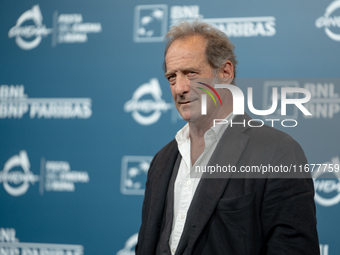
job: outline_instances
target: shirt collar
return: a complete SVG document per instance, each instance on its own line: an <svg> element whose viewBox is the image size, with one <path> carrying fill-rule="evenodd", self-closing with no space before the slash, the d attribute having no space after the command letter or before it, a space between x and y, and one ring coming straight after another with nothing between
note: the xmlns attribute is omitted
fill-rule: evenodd
<svg viewBox="0 0 340 255"><path fill-rule="evenodd" d="M225 123L227 124L219 124L215 125L215 127L212 126L210 129L205 132L204 136L205 140L209 137L211 137L211 136L217 140L215 141L219 141L225 131L229 125L231 121L234 117L233 113L230 113L224 120L228 121ZM188 141L189 137L189 124L187 123L183 128L178 131L175 137L176 140L178 145L182 144L187 141Z"/></svg>
<svg viewBox="0 0 340 255"><path fill-rule="evenodd" d="M225 131L229 125L231 121L234 117L233 113L231 113L223 120L226 120L226 124L218 124L214 126L216 127L212 126L206 133L209 131L213 133L217 141L219 141Z"/></svg>

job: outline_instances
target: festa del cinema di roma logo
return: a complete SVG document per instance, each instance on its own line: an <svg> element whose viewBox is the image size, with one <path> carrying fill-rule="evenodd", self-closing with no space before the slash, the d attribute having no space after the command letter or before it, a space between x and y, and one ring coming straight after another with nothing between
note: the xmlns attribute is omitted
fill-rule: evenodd
<svg viewBox="0 0 340 255"><path fill-rule="evenodd" d="M318 18L315 22L315 24L317 28L321 28L323 27L325 32L327 36L336 41L340 41L340 0L335 0L337 1L332 2L326 9L324 16ZM335 31L336 29L338 32L337 34ZM338 16L335 15L338 14Z"/></svg>
<svg viewBox="0 0 340 255"><path fill-rule="evenodd" d="M320 205L325 207L329 207L334 206L340 203L340 172L330 168L340 164L340 160L339 157L332 157L331 162L325 162L322 166L321 171L314 171L312 175L314 181L315 193L315 201Z"/></svg>
<svg viewBox="0 0 340 255"><path fill-rule="evenodd" d="M42 24L43 18L42 14L40 10L39 5L34 5L31 9L24 12L18 19L15 26L11 28L8 34L9 38L15 37L16 42L19 47L25 50L29 50L35 48L41 43L42 37L46 37L47 35L52 33L52 29L47 29L45 25ZM33 21L34 25L22 26L25 21ZM31 38L31 37L35 37L36 38L30 41L26 39Z"/></svg>
<svg viewBox="0 0 340 255"><path fill-rule="evenodd" d="M53 28L47 28L43 23L43 17L39 5L34 5L31 9L24 12L18 19L15 25L8 31L8 37L11 38L15 37L16 44L23 50L30 50L36 48L41 43L42 39L52 33L52 47L54 47L58 44L65 43L83 43L87 42L88 38L87 34L92 33L100 33L102 30L101 23L84 23L83 20L82 14L77 13L69 14L62 14L58 15L58 11L55 11L53 15Z"/></svg>
<svg viewBox="0 0 340 255"><path fill-rule="evenodd" d="M311 94L309 90L305 88L293 87L281 87L281 115L285 116L287 113L286 109L289 104L295 105L297 107L302 111L304 115L309 116L313 115L301 104L308 102L311 98ZM241 89L234 85L226 84L215 84L214 88L207 84L200 82L196 82L210 89L218 98L222 107L222 102L219 95L215 89L216 88L224 88L229 89L232 94L233 98L233 115L244 115L245 111L244 110L244 95ZM251 112L256 115L266 116L274 113L278 106L278 88L274 87L272 89L272 105L270 109L264 110L259 110L254 108L253 101L253 91L251 87L248 87L248 107ZM214 102L215 106L217 105L216 101L211 93L206 89L200 87L196 87L207 93L201 95L201 114L206 116L207 112L207 94L211 97ZM294 127L297 125L297 121L293 119L282 120L281 124L285 127ZM303 98L287 98L287 95L292 93L301 93L306 96ZM226 120L222 119L214 119L214 126L217 124L227 124ZM259 119L255 119L263 124L261 125L255 125L253 126L249 123L256 120L250 120L248 123L249 126L254 127L260 127L264 125L263 120ZM295 123L293 126L283 124L287 121L291 121ZM266 121L271 121L273 127L275 119L266 119Z"/></svg>
<svg viewBox="0 0 340 255"><path fill-rule="evenodd" d="M30 169L31 165L26 151L22 150L18 155L11 156L5 163L2 171L0 171L0 184L2 183L5 190L9 195L17 197L23 195L28 191L30 184L33 185L37 182L40 182L39 187L39 191L40 195L44 195L44 191L51 192L75 192L75 183L89 183L89 176L87 172L83 171L77 171L71 170L70 165L67 161L46 161L43 157L41 160L40 175L35 175Z"/></svg>
<svg viewBox="0 0 340 255"><path fill-rule="evenodd" d="M153 78L147 83L143 84L135 90L133 94L131 99L124 104L124 111L128 113L131 112L133 119L138 123L142 125L150 125L156 123L162 115L162 112L165 112L173 108L173 103L166 103L164 99L162 99L162 91L159 82L157 78Z"/></svg>

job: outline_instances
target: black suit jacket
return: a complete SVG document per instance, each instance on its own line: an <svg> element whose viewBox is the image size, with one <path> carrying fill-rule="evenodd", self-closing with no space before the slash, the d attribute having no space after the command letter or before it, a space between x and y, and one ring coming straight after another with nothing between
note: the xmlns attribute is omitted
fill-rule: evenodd
<svg viewBox="0 0 340 255"><path fill-rule="evenodd" d="M175 254L235 255L240 254L244 255L271 254L275 255L286 254L292 255L299 254L320 254L316 227L316 223L313 182L311 178L293 178L289 179L275 178L234 178L232 173L227 178L201 179L189 209L183 232ZM299 144L288 135L268 126L253 128L235 125L228 127L217 145L208 165L233 165L237 167L256 165L303 165L307 163L304 153ZM177 142L173 140L158 152L151 163L148 175L142 213L142 222L136 247L136 255L151 255L155 253L165 206L166 196L170 179L178 153ZM234 122L248 121L250 117L247 115L235 117Z"/></svg>

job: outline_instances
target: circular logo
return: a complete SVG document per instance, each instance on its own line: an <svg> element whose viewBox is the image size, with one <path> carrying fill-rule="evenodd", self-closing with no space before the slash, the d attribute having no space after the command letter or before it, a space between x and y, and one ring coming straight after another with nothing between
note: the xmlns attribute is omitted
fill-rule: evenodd
<svg viewBox="0 0 340 255"><path fill-rule="evenodd" d="M148 125L153 124L157 122L161 116L162 112L172 108L171 104L165 102L162 98L162 92L158 80L155 78L150 80L150 82L142 85L133 93L132 99L126 102L124 106L125 112L131 112L133 117L139 124L144 125ZM141 98L146 95L151 95L152 99L143 99Z"/></svg>
<svg viewBox="0 0 340 255"><path fill-rule="evenodd" d="M0 183L2 180L4 188L10 195L14 196L18 196L22 195L26 193L29 187L30 182L33 184L39 180L39 176L34 176L30 169L30 165L28 157L26 151L22 151L17 155L13 156L5 163L3 171L0 174ZM10 171L16 167L21 167L23 171ZM19 186L11 186L10 183L11 183Z"/></svg>
<svg viewBox="0 0 340 255"><path fill-rule="evenodd" d="M314 169L313 176L315 191L315 201L319 204L323 206L328 207L338 204L340 201L340 172L335 172L333 168L332 172L329 171L331 170L329 166L331 163L327 163L328 167L324 168L320 167L319 171L318 171ZM320 193L327 194L334 193L332 194L337 193L332 197L326 197L321 195ZM333 162L337 160L339 160L339 158L333 158ZM319 178L323 175L325 175L325 177L323 178ZM332 175L332 178L329 176ZM327 175L327 180L326 178Z"/></svg>
<svg viewBox="0 0 340 255"><path fill-rule="evenodd" d="M340 16L331 16L333 12L340 8L340 0L335 0L337 1L332 2L327 8L325 13L323 17L318 18L315 23L316 27L319 28L324 27L325 33L332 39L336 41L340 41L340 34L335 33L330 30L330 27L336 27L340 28Z"/></svg>
<svg viewBox="0 0 340 255"><path fill-rule="evenodd" d="M125 245L123 249L119 251L118 251L116 255L134 255L135 253L135 247L138 241L138 233L137 233L135 234L134 234L130 237L128 239L125 243Z"/></svg>
<svg viewBox="0 0 340 255"><path fill-rule="evenodd" d="M42 23L43 18L40 10L39 5L35 5L29 10L23 13L18 19L15 26L11 28L8 34L9 38L15 37L16 42L19 47L25 50L29 50L34 48L38 46L42 40L42 36L45 36L51 33L51 29L47 29ZM33 20L34 25L22 26L23 23L30 20ZM30 38L35 36L35 39L28 41L22 38Z"/></svg>

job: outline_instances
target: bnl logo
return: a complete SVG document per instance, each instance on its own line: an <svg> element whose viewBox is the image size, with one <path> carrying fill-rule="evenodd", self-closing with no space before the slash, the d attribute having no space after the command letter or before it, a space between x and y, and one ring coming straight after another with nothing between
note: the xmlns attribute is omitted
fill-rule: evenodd
<svg viewBox="0 0 340 255"><path fill-rule="evenodd" d="M207 95L208 94L212 99L214 102L215 106L217 106L216 100L215 99L211 92L210 92L206 89L199 87L197 87L197 88L202 90L207 93L201 95L201 113L202 115L206 115L207 113ZM200 82L196 82L198 83L205 86L210 89L210 90L214 92L214 93L217 97L218 98L221 105L222 107L222 102L220 97L216 90L211 86L207 84Z"/></svg>
<svg viewBox="0 0 340 255"><path fill-rule="evenodd" d="M157 4L155 5L139 5L135 7L134 20L134 28L133 39L136 43L153 42L162 42L167 32L168 26L168 12L169 14L170 18L169 22L171 26L181 20L193 20L199 17L199 5L185 5L179 6L175 5L170 7L170 13L168 10L168 5L164 4Z"/></svg>
<svg viewBox="0 0 340 255"><path fill-rule="evenodd" d="M139 5L135 7L135 13L134 36L134 42L162 42L167 31L167 24L168 6L163 4L158 5Z"/></svg>
<svg viewBox="0 0 340 255"><path fill-rule="evenodd" d="M123 156L122 160L121 177L121 185L120 189L122 194L127 195L144 195L145 187L146 180L149 167L153 157L151 156Z"/></svg>

